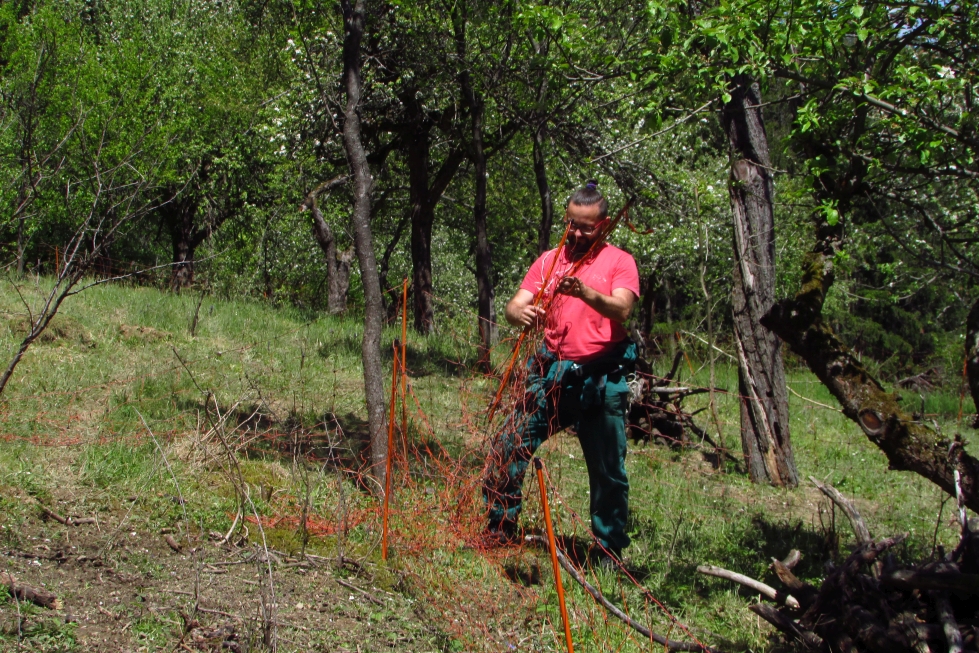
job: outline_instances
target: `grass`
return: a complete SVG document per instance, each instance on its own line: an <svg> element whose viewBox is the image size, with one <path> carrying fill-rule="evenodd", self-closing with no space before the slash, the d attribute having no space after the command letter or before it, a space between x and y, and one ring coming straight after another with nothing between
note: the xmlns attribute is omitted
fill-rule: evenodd
<svg viewBox="0 0 979 653"><path fill-rule="evenodd" d="M380 564L378 507L353 471L361 451L366 419L359 362L361 325L350 317L314 317L253 302L204 300L195 336L189 335L197 298L142 288L102 286L70 300L56 319L69 326L31 348L0 402L0 488L16 488L48 506L68 499L95 512L124 507L129 523L149 531L164 528L227 532L244 491L262 520L299 514L306 499L316 532L303 534L294 522L269 522L264 531L270 546L281 551L353 556L376 567L382 587L407 595L416 608L391 615L381 610L350 616L375 624L379 643L409 622L434 621L443 635L412 634L432 650L562 650L549 559L533 548L486 555L465 545L465 536L478 520L475 498L484 437L478 419L495 386L467 372L475 360L471 334L409 335L409 366L412 371L412 439L424 453L395 487L391 562ZM714 564L777 584L768 566L797 547L805 557L796 572L804 579L819 583L825 562L846 554L853 538L848 526L807 480L793 491L753 485L732 461L715 466L702 452L641 443L631 447L627 462L631 483L633 546L627 550L628 565L639 586L611 573L587 572L606 594L661 632L682 639L690 637L649 599L655 596L696 638L728 650L769 650L772 633L745 609L755 599L731 583L698 575L696 565ZM876 537L909 531L912 535L897 553L909 559L926 557L957 538L949 505L939 519L943 496L934 485L912 474L887 471L884 456L838 410L825 388L804 370L789 369L792 444L800 474L826 480L855 500ZM575 437L558 434L539 451L548 468L557 531L586 545L587 478ZM648 650L648 645L605 616L589 595L565 579L576 641L582 649ZM716 368L721 436L703 411L697 419L725 451L740 459L736 370L726 362ZM957 421L960 399L957 385L923 396L906 392L905 405L923 412L947 433L967 430ZM9 286L0 292L0 342L8 353L15 345L24 310ZM173 623L148 615L131 626L145 647L173 644ZM3 500L0 492L0 540L15 544L17 527L31 508ZM36 619L38 650L70 650L71 628L48 630ZM543 523L536 486L528 484L523 524L539 530ZM694 357L682 364L682 382L708 385L708 369ZM243 444L231 466L212 424L223 423L231 445ZM153 558L129 561L150 577L161 572ZM687 399L686 409L706 408L707 394ZM0 636L3 651L17 638L6 629ZM385 353L399 329L384 334ZM670 361L666 355L655 363L662 374ZM255 523L248 523L252 543L259 537ZM338 641L322 633L324 645ZM974 452L975 436L965 433Z"/></svg>

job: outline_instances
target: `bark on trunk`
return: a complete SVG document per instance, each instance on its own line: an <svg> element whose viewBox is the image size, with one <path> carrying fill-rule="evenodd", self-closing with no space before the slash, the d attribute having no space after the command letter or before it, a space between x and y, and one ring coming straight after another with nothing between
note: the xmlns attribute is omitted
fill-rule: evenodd
<svg viewBox="0 0 979 653"><path fill-rule="evenodd" d="M382 298L370 227L370 211L372 179L362 141L359 111L361 96L361 58L360 47L365 25L364 0L358 0L353 4L348 0L340 0L345 25L343 85L347 96L343 127L344 146L353 181L353 217L355 248L360 265L365 297L365 325L362 343L362 358L370 436L371 459L373 474L378 481L377 488L385 488L385 465L387 454L386 423L380 343L384 315Z"/></svg>
<svg viewBox="0 0 979 653"><path fill-rule="evenodd" d="M432 257L431 253L435 208L444 192L464 158L464 151L461 144L448 154L431 181L429 171L432 121L418 101L416 91L409 89L400 97L406 108L407 116L404 139L407 149L407 162L409 170L409 194L411 205L411 241L410 245L413 269L412 280L415 329L424 334L431 333L434 328Z"/></svg>
<svg viewBox="0 0 979 653"><path fill-rule="evenodd" d="M171 289L176 292L192 285L194 278L194 257L195 249L190 238L182 233L173 239L173 274L171 282Z"/></svg>
<svg viewBox="0 0 979 653"><path fill-rule="evenodd" d="M533 133L533 162L536 182L541 202L541 217L538 238L538 251L539 255L550 249L550 236L553 224L554 210L553 199L546 172L546 164L544 152L545 132L545 127L542 123Z"/></svg>
<svg viewBox="0 0 979 653"><path fill-rule="evenodd" d="M743 448L752 482L794 487L799 483L790 443L788 405L784 370L779 340L761 326L760 321L774 303L775 257L774 238L773 185L767 139L760 109L761 100L758 85L745 76L738 76L732 98L723 108L721 117L732 151L732 163L729 187L734 223L734 252L735 256L733 302L734 333L739 362L739 390L741 398L741 431Z"/></svg>
<svg viewBox="0 0 979 653"><path fill-rule="evenodd" d="M979 510L979 462L958 443L951 442L901 409L897 395L886 391L840 341L829 324L822 319L821 311L826 295L833 281L833 262L839 234L839 226L830 227L824 222L818 232L816 247L805 259L801 290L792 298L779 301L762 320L763 324L777 334L797 354L804 359L810 369L840 402L844 415L858 424L872 442L886 454L890 469L912 471L932 481L951 495L955 495L955 470L961 474L961 486L966 505L974 511Z"/></svg>
<svg viewBox="0 0 979 653"><path fill-rule="evenodd" d="M332 189L346 182L349 178L345 176L325 182L309 193L299 210L311 210L314 237L325 255L327 265L328 285L327 308L329 314L339 314L345 312L354 250L350 248L341 251L337 248L335 236L318 207L317 197L321 193Z"/></svg>
<svg viewBox="0 0 979 653"><path fill-rule="evenodd" d="M170 232L172 248L172 268L171 289L176 292L191 285L194 279L194 256L197 245L203 238L196 232L194 220L197 209L197 203L188 197L174 197L171 201L164 205L161 210Z"/></svg>
<svg viewBox="0 0 979 653"><path fill-rule="evenodd" d="M414 328L421 333L428 334L433 330L434 322L431 245L434 211L429 192L428 175L431 125L425 120L422 110L412 92L412 100L407 104L411 120L407 158L409 171L409 192L412 209L410 249L411 249Z"/></svg>
<svg viewBox="0 0 979 653"><path fill-rule="evenodd" d="M966 359L966 370L969 387L976 409L977 413L973 423L973 428L979 428L979 299L974 304L967 318L965 351Z"/></svg>
<svg viewBox="0 0 979 653"><path fill-rule="evenodd" d="M339 314L346 311L346 301L354 252L353 249L338 250L332 230L326 222L318 207L314 205L312 209L314 235L326 258L328 279L328 286L327 309L329 314Z"/></svg>
<svg viewBox="0 0 979 653"><path fill-rule="evenodd" d="M483 122L485 105L480 94L474 89L467 65L465 29L466 25L465 6L454 15L456 43L460 63L463 67L459 79L464 99L471 113L472 159L474 166L475 181L474 216L476 243L475 259L476 269L478 325L480 338L477 365L484 374L492 373L491 352L496 336L496 327L494 307L494 289L492 281L492 255L488 236L486 199L487 193L487 163L483 143Z"/></svg>

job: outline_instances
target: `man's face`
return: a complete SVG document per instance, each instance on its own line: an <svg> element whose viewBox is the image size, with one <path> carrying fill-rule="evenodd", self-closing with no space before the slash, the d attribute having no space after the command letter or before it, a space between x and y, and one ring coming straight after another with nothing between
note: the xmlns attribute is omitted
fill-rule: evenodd
<svg viewBox="0 0 979 653"><path fill-rule="evenodd" d="M567 241L567 246L573 254L585 254L599 236L603 225L607 218L600 217L600 203L587 206L572 203L568 205L567 215L571 225Z"/></svg>

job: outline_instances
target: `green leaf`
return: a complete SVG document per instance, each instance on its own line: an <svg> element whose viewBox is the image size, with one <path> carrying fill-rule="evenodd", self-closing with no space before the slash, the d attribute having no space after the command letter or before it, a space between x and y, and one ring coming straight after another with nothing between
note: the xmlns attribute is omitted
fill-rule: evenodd
<svg viewBox="0 0 979 653"><path fill-rule="evenodd" d="M856 34L859 41L863 42L867 39L869 35L869 29L862 27L858 28Z"/></svg>
<svg viewBox="0 0 979 653"><path fill-rule="evenodd" d="M853 18L859 19L863 16L864 12L864 8L859 5L854 5L851 9L851 14L855 17Z"/></svg>
<svg viewBox="0 0 979 653"><path fill-rule="evenodd" d="M836 201L825 201L820 207L826 221L829 226L835 226L839 223L840 215L838 210Z"/></svg>

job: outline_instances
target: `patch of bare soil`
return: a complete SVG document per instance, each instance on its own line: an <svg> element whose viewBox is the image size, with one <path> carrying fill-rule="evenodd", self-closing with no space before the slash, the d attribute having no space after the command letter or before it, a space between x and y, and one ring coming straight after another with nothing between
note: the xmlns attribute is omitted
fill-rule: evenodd
<svg viewBox="0 0 979 653"><path fill-rule="evenodd" d="M15 498L24 508L19 514L0 515L0 571L13 576L17 584L54 592L64 607L54 610L18 604L1 585L0 589L0 651L37 651L70 650L111 653L128 651L268 651L274 639L279 651L436 651L444 649L445 637L424 622L411 599L399 593L396 586L385 587L369 563L312 556L300 560L250 542L238 546L221 542L219 533L204 538L140 529L140 501L117 505L85 523L92 515L73 512L70 504L59 503L53 516L25 494ZM19 490L3 488L10 500Z"/></svg>

